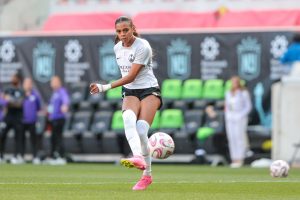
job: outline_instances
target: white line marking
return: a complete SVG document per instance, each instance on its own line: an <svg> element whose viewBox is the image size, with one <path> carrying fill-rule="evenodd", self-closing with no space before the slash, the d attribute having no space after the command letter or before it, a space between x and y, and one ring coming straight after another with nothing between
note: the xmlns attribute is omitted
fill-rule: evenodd
<svg viewBox="0 0 300 200"><path fill-rule="evenodd" d="M215 183L300 183L300 180L273 180L275 181L267 180L262 180L260 181L210 181L188 181L160 182L153 182L156 184L203 184L208 183L206 184ZM20 185L103 185L122 184L134 184L137 182L117 182L119 183L113 182L96 182L92 183L80 182L67 182L63 183L53 182L46 183L32 182L34 183L26 182L11 182L7 183L3 182L0 182L0 185L15 185L13 184Z"/></svg>

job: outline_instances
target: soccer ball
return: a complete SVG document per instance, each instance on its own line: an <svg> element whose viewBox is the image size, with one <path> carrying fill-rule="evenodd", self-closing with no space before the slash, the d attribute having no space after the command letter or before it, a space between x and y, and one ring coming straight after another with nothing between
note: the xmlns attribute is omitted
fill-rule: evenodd
<svg viewBox="0 0 300 200"><path fill-rule="evenodd" d="M149 146L150 154L153 158L162 159L168 158L169 156L173 154L175 147L174 141L173 140L168 134L161 132L156 132L158 133L154 133L149 139Z"/></svg>
<svg viewBox="0 0 300 200"><path fill-rule="evenodd" d="M270 175L273 177L286 177L288 176L289 168L290 168L288 163L286 161L282 160L277 160L273 162L272 163L270 166Z"/></svg>

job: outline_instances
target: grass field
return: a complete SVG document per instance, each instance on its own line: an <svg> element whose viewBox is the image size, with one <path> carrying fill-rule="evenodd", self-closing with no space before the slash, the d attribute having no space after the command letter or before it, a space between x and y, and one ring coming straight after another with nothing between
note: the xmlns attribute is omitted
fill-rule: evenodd
<svg viewBox="0 0 300 200"><path fill-rule="evenodd" d="M217 199L224 200L239 200L243 199L252 200L300 200L300 169L291 169L290 173L288 178L273 178L269 176L268 169L254 169L250 168L232 169L225 167L203 167L195 165L153 165L154 179L154 183L145 191L132 191L131 189L140 176L140 171L133 169L127 169L120 166L108 164L70 164L66 166L49 166L43 165L37 166L29 165L21 165L17 166L5 164L0 166L0 200L15 199L37 200L49 199L53 200L60 199L68 200L83 199L111 199L115 200L120 199L125 199L132 200L139 199L144 200L151 199L155 200L162 199L167 200L188 199L213 200Z"/></svg>

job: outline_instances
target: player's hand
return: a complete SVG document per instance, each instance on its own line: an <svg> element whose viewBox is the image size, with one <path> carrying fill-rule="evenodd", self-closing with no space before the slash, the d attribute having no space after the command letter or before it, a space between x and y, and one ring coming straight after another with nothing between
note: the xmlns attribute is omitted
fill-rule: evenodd
<svg viewBox="0 0 300 200"><path fill-rule="evenodd" d="M107 90L111 89L111 84L102 85L102 84L93 83L91 84L90 85L90 93L93 94L94 94L107 91Z"/></svg>

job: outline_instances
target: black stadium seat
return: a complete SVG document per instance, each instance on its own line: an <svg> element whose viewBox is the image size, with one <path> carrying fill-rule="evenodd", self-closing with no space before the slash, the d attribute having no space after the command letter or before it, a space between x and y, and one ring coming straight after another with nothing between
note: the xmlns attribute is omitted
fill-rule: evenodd
<svg viewBox="0 0 300 200"><path fill-rule="evenodd" d="M198 128L202 126L203 120L203 115L204 115L203 111L199 110L189 110L185 112L184 115L185 124L183 128L184 129L183 131L187 133L189 135L193 135L197 132Z"/></svg>
<svg viewBox="0 0 300 200"><path fill-rule="evenodd" d="M91 124L91 128L90 129L92 133L96 135L100 135L104 133L110 129L111 124L112 112L108 111L97 111L94 116Z"/></svg>
<svg viewBox="0 0 300 200"><path fill-rule="evenodd" d="M70 86L70 96L71 104L72 108L73 108L79 105L79 103L85 100L87 91L87 86L88 86L86 82L78 82L80 83L75 83L71 85Z"/></svg>
<svg viewBox="0 0 300 200"><path fill-rule="evenodd" d="M87 111L81 111L76 113L75 112L73 120L71 124L71 130L74 135L79 135L83 134L87 131L88 131L92 115L92 113Z"/></svg>

